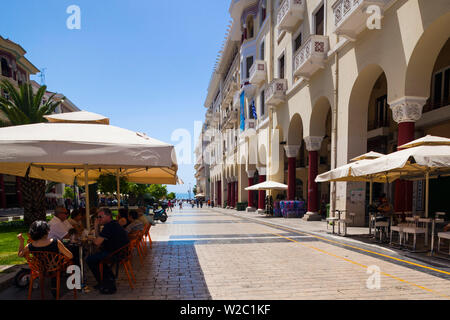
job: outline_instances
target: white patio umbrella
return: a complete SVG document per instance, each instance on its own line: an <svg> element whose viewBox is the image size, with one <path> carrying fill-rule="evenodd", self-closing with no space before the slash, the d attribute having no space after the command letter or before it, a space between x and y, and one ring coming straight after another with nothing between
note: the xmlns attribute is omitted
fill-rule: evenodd
<svg viewBox="0 0 450 320"><path fill-rule="evenodd" d="M434 177L446 175L450 175L450 139L438 137L428 136L399 147L401 150L384 156L366 163L361 163L352 167L352 174L358 177L366 177L387 178L391 181L398 179L413 180L424 177L426 181L426 199L425 216L428 217L429 187L429 179Z"/></svg>
<svg viewBox="0 0 450 320"><path fill-rule="evenodd" d="M351 162L345 165L336 168L321 174L317 176L315 180L316 182L343 181L353 181L370 182L370 191L369 204L372 204L373 186L373 182L378 182L383 183L387 182L386 177L378 177L364 176L360 177L356 176L352 173L352 169L354 166L366 163L369 163L375 159L376 159L385 155L383 154L371 151L369 152L354 158L350 160Z"/></svg>
<svg viewBox="0 0 450 320"><path fill-rule="evenodd" d="M204 197L206 196L202 193L198 193L200 194L196 194L195 197L198 198Z"/></svg>
<svg viewBox="0 0 450 320"><path fill-rule="evenodd" d="M55 114L44 116L49 122L58 123L81 123L100 124L104 124L109 125L110 119L104 116L99 114L86 111L75 111L77 112L72 112L57 114Z"/></svg>
<svg viewBox="0 0 450 320"><path fill-rule="evenodd" d="M109 125L70 123L40 123L36 124L0 128L0 173L18 176L27 176L35 178L70 184L77 178L78 184L86 186L86 195L90 184L95 182L101 174L110 173L118 177L123 176L130 182L141 183L177 184L177 166L175 150L173 146L149 137L144 134ZM89 212L88 196L85 209Z"/></svg>
<svg viewBox="0 0 450 320"><path fill-rule="evenodd" d="M288 188L288 186L284 184L273 181L266 181L261 183L253 185L249 187L248 187L244 189L250 191L265 190L287 190Z"/></svg>

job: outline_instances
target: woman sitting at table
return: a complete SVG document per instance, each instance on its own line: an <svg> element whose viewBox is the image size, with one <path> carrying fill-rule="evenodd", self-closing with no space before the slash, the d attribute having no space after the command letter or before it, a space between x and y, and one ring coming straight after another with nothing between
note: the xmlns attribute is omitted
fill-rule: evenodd
<svg viewBox="0 0 450 320"><path fill-rule="evenodd" d="M69 222L76 231L76 232L78 236L82 233L84 229L83 224L83 217L79 209L73 209L71 213L71 217L68 220Z"/></svg>
<svg viewBox="0 0 450 320"><path fill-rule="evenodd" d="M29 253L36 252L50 252L59 253L63 255L69 259L73 259L73 254L68 250L60 240L54 239L48 239L48 234L50 230L50 227L46 221L36 221L31 224L29 231L29 234L32 242L24 246L24 238L21 232L17 237L20 241L18 255L20 257L25 257L29 255ZM56 278L51 278L51 291L53 296L56 297Z"/></svg>
<svg viewBox="0 0 450 320"><path fill-rule="evenodd" d="M68 259L72 259L73 257L72 253L68 250L60 240L52 239L48 239L48 235L50 228L46 221L36 221L31 224L29 231L29 234L32 242L24 246L24 238L21 232L17 237L20 241L18 253L19 257L24 257L31 252L40 251L46 251L51 252L60 253L67 257Z"/></svg>

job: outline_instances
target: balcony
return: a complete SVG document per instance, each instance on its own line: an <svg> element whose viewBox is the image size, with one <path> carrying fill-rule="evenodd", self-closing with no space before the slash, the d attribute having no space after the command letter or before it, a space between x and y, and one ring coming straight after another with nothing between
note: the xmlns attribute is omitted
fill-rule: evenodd
<svg viewBox="0 0 450 320"><path fill-rule="evenodd" d="M216 124L219 123L220 119L220 112L213 112L212 121L212 122Z"/></svg>
<svg viewBox="0 0 450 320"><path fill-rule="evenodd" d="M255 134L256 134L256 120L254 119L245 119L245 129L243 133L241 134L245 137L247 136L251 136Z"/></svg>
<svg viewBox="0 0 450 320"><path fill-rule="evenodd" d="M332 6L333 12L335 33L343 36L353 41L355 41L358 34L362 32L367 26L368 14L365 12L370 5L377 5L381 10L381 15L383 15L383 11L392 0L339 0Z"/></svg>
<svg viewBox="0 0 450 320"><path fill-rule="evenodd" d="M207 121L211 121L212 119L213 113L211 109L207 109L209 110L207 111L205 117Z"/></svg>
<svg viewBox="0 0 450 320"><path fill-rule="evenodd" d="M225 104L226 104L230 103L233 99L233 95L235 91L239 89L238 79L239 65L240 57L237 53L229 69L226 77L224 81L223 92L224 99L223 97L223 99Z"/></svg>
<svg viewBox="0 0 450 320"><path fill-rule="evenodd" d="M255 61L250 69L250 74L249 81L251 84L258 85L262 82L266 80L267 76L267 71L266 62L262 60L258 60L256 61Z"/></svg>
<svg viewBox="0 0 450 320"><path fill-rule="evenodd" d="M228 110L225 115L223 119L223 125L222 129L232 129L237 124L238 120L238 114L237 110Z"/></svg>
<svg viewBox="0 0 450 320"><path fill-rule="evenodd" d="M268 86L265 92L265 104L268 105L272 105L276 106L284 102L285 102L286 98L287 84L287 80L285 79L274 79Z"/></svg>
<svg viewBox="0 0 450 320"><path fill-rule="evenodd" d="M311 35L308 39L300 48L295 55L294 60L294 76L301 76L308 79L319 69L324 68L325 63L329 46L328 37L319 35Z"/></svg>
<svg viewBox="0 0 450 320"><path fill-rule="evenodd" d="M277 25L280 32L285 30L289 31L298 23L303 20L304 16L305 8L305 0L284 0L279 8L277 16Z"/></svg>

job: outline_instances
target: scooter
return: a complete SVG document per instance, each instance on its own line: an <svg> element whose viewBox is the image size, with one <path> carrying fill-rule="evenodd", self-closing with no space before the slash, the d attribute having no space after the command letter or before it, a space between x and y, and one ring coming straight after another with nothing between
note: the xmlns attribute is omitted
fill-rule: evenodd
<svg viewBox="0 0 450 320"><path fill-rule="evenodd" d="M167 220L168 216L164 207L158 210L156 209L153 209L154 216L153 217L154 221L159 220L164 223Z"/></svg>

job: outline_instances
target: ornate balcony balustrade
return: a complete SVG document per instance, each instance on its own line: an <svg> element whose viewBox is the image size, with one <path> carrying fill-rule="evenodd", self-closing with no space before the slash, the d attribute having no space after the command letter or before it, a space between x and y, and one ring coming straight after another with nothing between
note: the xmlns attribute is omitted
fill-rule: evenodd
<svg viewBox="0 0 450 320"><path fill-rule="evenodd" d="M252 84L258 85L262 82L266 80L267 76L267 71L266 62L262 60L258 60L256 61L255 61L250 69L250 73L249 82Z"/></svg>
<svg viewBox="0 0 450 320"><path fill-rule="evenodd" d="M335 2L331 9L333 9L335 33L344 36L352 41L356 40L357 35L363 31L367 26L367 21L369 16L366 12L368 7L374 5L378 6L380 9L380 14L382 15L384 10L391 0L340 0Z"/></svg>
<svg viewBox="0 0 450 320"><path fill-rule="evenodd" d="M238 120L238 114L237 110L228 110L224 116L223 120L223 124L222 129L231 129L237 124Z"/></svg>
<svg viewBox="0 0 450 320"><path fill-rule="evenodd" d="M282 4L280 5L277 16L277 22L278 30L282 31L283 29L288 31L304 18L305 6L305 0L284 0Z"/></svg>
<svg viewBox="0 0 450 320"><path fill-rule="evenodd" d="M269 105L273 105L277 106L281 103L285 102L286 98L287 84L287 80L285 79L274 79L268 86L265 92L265 104Z"/></svg>
<svg viewBox="0 0 450 320"><path fill-rule="evenodd" d="M329 48L329 44L328 37L319 35L311 35L305 43L300 47L295 55L294 60L294 76L302 76L306 78L310 78L317 70L324 67L327 55Z"/></svg>

